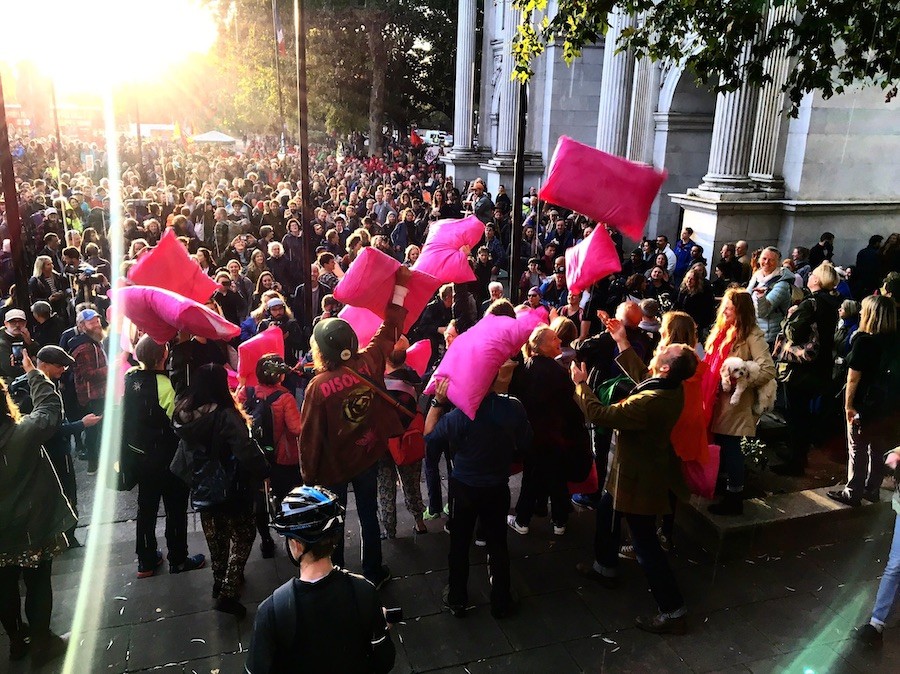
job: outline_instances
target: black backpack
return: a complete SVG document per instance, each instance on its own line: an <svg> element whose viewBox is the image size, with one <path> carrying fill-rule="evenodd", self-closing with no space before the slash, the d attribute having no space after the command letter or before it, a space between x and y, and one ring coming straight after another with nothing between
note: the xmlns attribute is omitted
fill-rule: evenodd
<svg viewBox="0 0 900 674"><path fill-rule="evenodd" d="M276 391L266 398L260 398L257 394L255 387L246 387L246 397L245 408L252 420L252 433L255 440L268 456L273 453L275 449L273 405L282 395L286 395L288 391Z"/></svg>

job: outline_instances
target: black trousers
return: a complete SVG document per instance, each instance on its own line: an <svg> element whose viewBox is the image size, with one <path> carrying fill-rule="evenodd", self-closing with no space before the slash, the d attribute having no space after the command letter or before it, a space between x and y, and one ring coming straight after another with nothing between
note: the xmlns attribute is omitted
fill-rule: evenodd
<svg viewBox="0 0 900 674"><path fill-rule="evenodd" d="M510 492L507 484L488 487L472 487L450 477L449 485L450 520L449 589L449 604L464 606L468 602L467 587L469 571L469 552L476 521L480 523L480 531L487 543L488 565L491 580L491 605L502 610L507 608L511 602L510 583L510 564L507 543L507 531L506 518L510 504Z"/></svg>
<svg viewBox="0 0 900 674"><path fill-rule="evenodd" d="M187 539L187 512L189 493L189 486L167 470L153 472L141 477L138 483L138 511L136 521L136 552L141 566L151 568L155 567L157 546L156 525L160 499L163 501L166 519L165 534L169 563L173 565L181 564L186 560L188 552Z"/></svg>
<svg viewBox="0 0 900 674"><path fill-rule="evenodd" d="M523 468L523 474L520 494L515 507L516 519L520 525L528 526L538 503L544 507L549 496L551 507L551 518L554 525L565 526L572 508L567 483L564 476L560 459L555 455L539 457L532 461L526 461Z"/></svg>
<svg viewBox="0 0 900 674"><path fill-rule="evenodd" d="M10 638L19 637L22 629L21 602L19 587L19 578L21 573L26 587L25 614L28 620L31 638L39 638L49 633L52 608L52 589L51 582L52 560L45 560L37 568L14 566L0 566L0 622Z"/></svg>
<svg viewBox="0 0 900 674"><path fill-rule="evenodd" d="M102 421L93 426L84 430L84 438L85 450L87 457L88 471L96 471L98 466L102 426ZM98 415L103 415L104 401L102 400L91 400L82 408L83 414L92 413Z"/></svg>
<svg viewBox="0 0 900 674"><path fill-rule="evenodd" d="M47 452L59 480L64 494L75 512L76 516L78 516L77 490L73 460L70 452L68 450L63 454ZM70 536L74 534L75 526L73 525L72 529L66 534Z"/></svg>
<svg viewBox="0 0 900 674"><path fill-rule="evenodd" d="M621 539L621 519L625 519L631 532L632 542L638 562L645 574L652 594L661 612L666 613L674 612L684 607L684 602L666 555L661 549L656 532L656 516L624 513L614 510L612 496L608 491L604 491L596 510L595 559L605 571L612 572L618 567L619 561L618 555Z"/></svg>
<svg viewBox="0 0 900 674"><path fill-rule="evenodd" d="M302 478L299 465L284 465L271 463L269 476L271 494L279 502L294 488L302 484ZM254 520L256 528L262 540L266 541L273 540L269 527L269 513L265 493L260 484L260 488L254 495Z"/></svg>

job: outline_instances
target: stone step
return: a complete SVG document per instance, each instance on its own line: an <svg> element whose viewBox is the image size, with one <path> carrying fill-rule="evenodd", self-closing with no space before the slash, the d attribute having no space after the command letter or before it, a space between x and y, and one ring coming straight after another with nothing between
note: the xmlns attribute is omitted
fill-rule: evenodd
<svg viewBox="0 0 900 674"><path fill-rule="evenodd" d="M890 505L892 490L881 489L881 502L875 505L863 500L861 507L851 507L838 503L827 497L829 487L813 489L749 499L744 502L744 515L739 517L723 517L710 514L707 510L709 501L694 495L689 504L682 504L677 511L676 524L683 533L697 541L706 550L720 560L742 558L763 554L798 551L817 544L829 544L855 537L860 539L892 529L895 514Z"/></svg>

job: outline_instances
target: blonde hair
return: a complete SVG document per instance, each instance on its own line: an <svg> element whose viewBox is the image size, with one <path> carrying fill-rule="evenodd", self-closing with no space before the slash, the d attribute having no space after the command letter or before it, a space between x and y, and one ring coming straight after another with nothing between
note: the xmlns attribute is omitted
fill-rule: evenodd
<svg viewBox="0 0 900 674"><path fill-rule="evenodd" d="M569 346L573 340L577 338L578 334L578 329L573 321L566 317L559 316L551 322L550 327L560 339L563 345Z"/></svg>
<svg viewBox="0 0 900 674"><path fill-rule="evenodd" d="M718 308L716 320L705 345L705 349L708 353L722 330L729 330L735 343L744 342L757 324L755 309L749 292L742 288L728 288L725 293ZM728 325L724 312L724 308L729 300L734 308L734 324Z"/></svg>
<svg viewBox="0 0 900 674"><path fill-rule="evenodd" d="M43 277L43 268L45 264L50 263L52 267L52 261L50 257L45 255L39 255L35 260L33 271L33 276L39 278Z"/></svg>
<svg viewBox="0 0 900 674"><path fill-rule="evenodd" d="M897 330L896 307L894 302L888 297L872 295L864 298L861 305L860 320L858 331L874 335L881 334L894 334Z"/></svg>
<svg viewBox="0 0 900 674"><path fill-rule="evenodd" d="M838 285L839 279L838 275L831 263L826 261L822 263L813 270L812 274L815 274L818 279L822 290L830 292Z"/></svg>
<svg viewBox="0 0 900 674"><path fill-rule="evenodd" d="M526 358L531 358L539 354L539 348L543 341L545 332L553 332L553 329L547 325L540 325L533 330L523 348L523 353Z"/></svg>
<svg viewBox="0 0 900 674"><path fill-rule="evenodd" d="M661 339L658 345L657 349L663 348L671 344L685 344L693 348L697 344L698 340L697 325L693 318L687 313L682 311L669 311L663 315L660 329Z"/></svg>

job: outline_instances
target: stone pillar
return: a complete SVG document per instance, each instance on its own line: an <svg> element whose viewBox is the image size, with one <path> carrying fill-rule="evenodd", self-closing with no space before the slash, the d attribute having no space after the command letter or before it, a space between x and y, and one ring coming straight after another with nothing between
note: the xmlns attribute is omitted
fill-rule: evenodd
<svg viewBox="0 0 900 674"><path fill-rule="evenodd" d="M622 31L633 24L633 17L617 8L609 14L609 28L606 34L600 96L597 139L597 147L605 152L624 157L627 149L630 100L632 91L633 55L630 50L616 53L617 44Z"/></svg>
<svg viewBox="0 0 900 674"><path fill-rule="evenodd" d="M636 61L630 108L630 119L628 128L627 159L652 165L655 131L655 117L659 96L661 71L659 62L654 62L647 58Z"/></svg>
<svg viewBox="0 0 900 674"><path fill-rule="evenodd" d="M516 147L519 91L519 83L512 79L514 69L512 47L512 40L515 34L520 18L520 12L513 4L513 0L503 0L504 4L503 12L504 40L502 55L500 78L498 84L500 89L499 100L499 114L497 144L495 148L495 155L508 156L514 155Z"/></svg>
<svg viewBox="0 0 900 674"><path fill-rule="evenodd" d="M753 137L758 95L758 87L743 83L736 91L718 94L714 119L708 172L704 177L699 189L704 192L719 193L732 193L753 192L755 188L749 176L750 155ZM751 43L747 42L741 58L745 63L750 57Z"/></svg>
<svg viewBox="0 0 900 674"><path fill-rule="evenodd" d="M787 79L790 69L790 60L787 55L787 47L781 47L764 60L763 69L773 79L760 89L749 170L749 176L762 191L779 194L784 194L784 180L777 165L780 132L783 120L785 95L781 90ZM789 19L796 11L792 1L771 10L767 17L766 32L771 31L772 27L781 22Z"/></svg>
<svg viewBox="0 0 900 674"><path fill-rule="evenodd" d="M473 114L474 72L476 48L476 15L477 5L476 0L458 0L457 33L454 122L454 139L453 150L467 151L472 149L473 137Z"/></svg>

